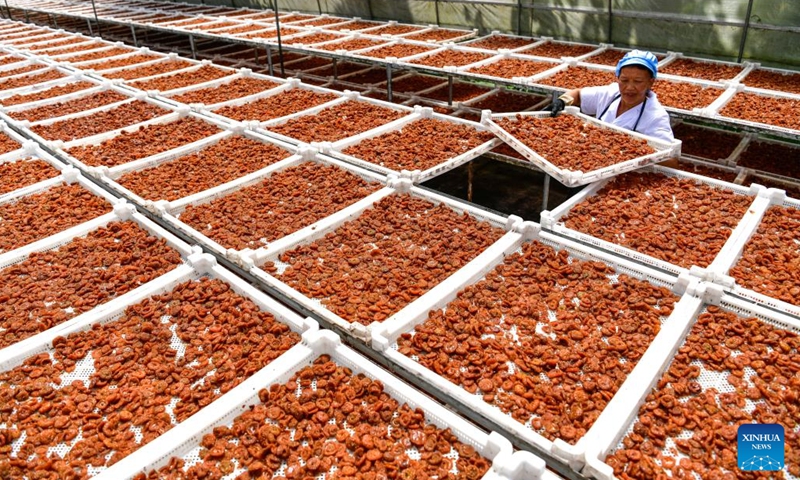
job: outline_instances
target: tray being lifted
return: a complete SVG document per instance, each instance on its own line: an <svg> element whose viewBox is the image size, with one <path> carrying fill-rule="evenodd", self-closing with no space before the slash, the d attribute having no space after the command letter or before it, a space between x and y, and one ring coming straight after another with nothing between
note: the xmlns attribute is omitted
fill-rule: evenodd
<svg viewBox="0 0 800 480"><path fill-rule="evenodd" d="M491 115L485 112L481 122L500 138L538 167L565 185L572 187L591 183L608 178L655 163L679 156L681 144L679 140L668 142L627 130L596 119L581 113L577 107L568 107L561 115L566 115L583 121L585 126L611 132L616 136L626 136L632 141L642 144L646 143L653 152L648 154L639 155L634 158L626 158L607 166L603 166L586 172L568 168L560 167L536 152L536 146L527 144L510 133L499 124L497 120L506 119L513 121L517 117L528 119L545 119L550 117L550 112L529 112ZM573 152L578 157L582 152Z"/></svg>

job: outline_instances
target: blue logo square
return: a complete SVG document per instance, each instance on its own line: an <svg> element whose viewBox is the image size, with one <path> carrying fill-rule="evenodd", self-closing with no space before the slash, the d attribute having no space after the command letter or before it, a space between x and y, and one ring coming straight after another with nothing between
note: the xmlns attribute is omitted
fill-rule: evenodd
<svg viewBox="0 0 800 480"><path fill-rule="evenodd" d="M738 465L739 469L745 471L777 471L784 468L784 449L785 433L783 425L773 424L741 424L738 429L737 435Z"/></svg>

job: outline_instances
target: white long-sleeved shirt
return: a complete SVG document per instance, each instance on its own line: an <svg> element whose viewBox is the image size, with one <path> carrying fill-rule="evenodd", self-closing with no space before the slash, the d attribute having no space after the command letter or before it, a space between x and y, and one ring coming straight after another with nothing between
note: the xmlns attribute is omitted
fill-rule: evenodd
<svg viewBox="0 0 800 480"><path fill-rule="evenodd" d="M658 100L654 92L648 90L646 105L641 104L625 112L618 117L616 115L620 100L613 98L619 94L619 87L617 83L602 86L582 88L580 92L580 108L583 113L596 116L606 110L600 120L631 130L636 126L636 132L655 137L670 142L674 140L668 114ZM641 112L641 116L637 126L636 123Z"/></svg>

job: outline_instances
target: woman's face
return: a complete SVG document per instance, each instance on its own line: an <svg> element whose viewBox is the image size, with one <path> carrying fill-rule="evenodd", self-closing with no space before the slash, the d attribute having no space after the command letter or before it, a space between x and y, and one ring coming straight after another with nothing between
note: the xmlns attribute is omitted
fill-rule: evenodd
<svg viewBox="0 0 800 480"><path fill-rule="evenodd" d="M649 71L643 68L639 68L634 66L628 66L621 69L617 82L619 86L620 93L624 102L629 105L636 105L644 100L647 92L652 86L654 81Z"/></svg>

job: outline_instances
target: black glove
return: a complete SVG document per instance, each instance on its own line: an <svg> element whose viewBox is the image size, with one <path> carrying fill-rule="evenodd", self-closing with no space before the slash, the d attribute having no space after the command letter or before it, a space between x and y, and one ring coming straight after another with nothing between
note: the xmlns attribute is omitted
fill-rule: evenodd
<svg viewBox="0 0 800 480"><path fill-rule="evenodd" d="M553 92L553 97L552 102L547 109L551 112L551 117L556 117L560 112L564 110L566 106L570 106L574 103L574 99L567 93L562 94L561 96L557 96L557 92Z"/></svg>
<svg viewBox="0 0 800 480"><path fill-rule="evenodd" d="M561 99L556 97L556 95L554 92L552 102L548 108L551 117L556 117L559 113L565 109L566 103Z"/></svg>

